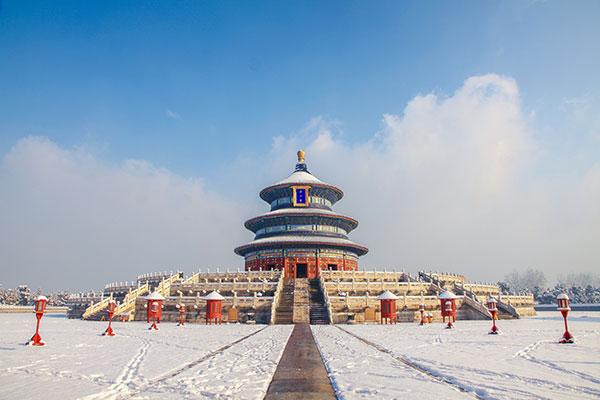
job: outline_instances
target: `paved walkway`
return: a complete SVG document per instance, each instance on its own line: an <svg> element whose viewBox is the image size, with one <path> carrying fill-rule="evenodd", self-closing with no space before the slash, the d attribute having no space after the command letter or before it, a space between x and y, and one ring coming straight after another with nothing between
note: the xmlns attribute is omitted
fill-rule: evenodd
<svg viewBox="0 0 600 400"><path fill-rule="evenodd" d="M326 399L330 400L336 398L310 328L309 324L296 324L286 346L284 352L268 389L265 400L282 399Z"/></svg>

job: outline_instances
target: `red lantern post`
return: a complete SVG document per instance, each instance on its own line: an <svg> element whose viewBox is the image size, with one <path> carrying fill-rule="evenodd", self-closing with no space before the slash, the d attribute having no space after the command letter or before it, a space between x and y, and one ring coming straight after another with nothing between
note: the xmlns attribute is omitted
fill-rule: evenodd
<svg viewBox="0 0 600 400"><path fill-rule="evenodd" d="M574 338L568 330L567 319L568 312L571 310L570 305L570 298L564 293L562 293L557 296L557 301L558 305L557 309L561 312L564 320L565 331L562 337L558 342L562 344L569 343L574 343Z"/></svg>
<svg viewBox="0 0 600 400"><path fill-rule="evenodd" d="M107 309L109 320L108 328L105 331L102 335L105 336L114 336L115 334L111 326L115 309L116 309L117 305L116 301L111 297L109 301Z"/></svg>
<svg viewBox="0 0 600 400"><path fill-rule="evenodd" d="M147 309L147 321L149 324L152 319L152 324L149 328L149 330L158 330L157 324L159 324L161 319L162 313L163 303L164 297L159 293L155 291L145 298L147 302L145 306Z"/></svg>
<svg viewBox="0 0 600 400"><path fill-rule="evenodd" d="M180 303L176 305L176 307L179 311L179 320L177 326L184 326L185 322L185 312L186 314L185 308L185 304L182 302L180 302Z"/></svg>
<svg viewBox="0 0 600 400"><path fill-rule="evenodd" d="M215 291L214 291L205 297L206 303L206 323L211 324L213 320L217 325L217 323L221 324L222 320L222 301L225 298Z"/></svg>
<svg viewBox="0 0 600 400"><path fill-rule="evenodd" d="M36 332L30 340L28 344L35 346L44 346L45 342L41 338L39 331L40 323L43 316L45 312L48 299L42 295L38 295L34 301L34 311L36 315L37 321L36 328Z"/></svg>
<svg viewBox="0 0 600 400"><path fill-rule="evenodd" d="M488 334L499 334L499 331L497 327L495 322L497 318L497 300L492 296L490 296L487 301L487 307L492 317L493 324L491 329Z"/></svg>
<svg viewBox="0 0 600 400"><path fill-rule="evenodd" d="M396 323L396 312L397 308L396 305L396 301L398 297L389 291L385 291L377 297L380 301L381 313L381 323Z"/></svg>
<svg viewBox="0 0 600 400"><path fill-rule="evenodd" d="M450 329L454 328L453 322L457 321L456 320L456 296L450 291L446 290L440 294L438 298L439 298L441 306L441 313L443 318L443 322L448 318L446 329Z"/></svg>

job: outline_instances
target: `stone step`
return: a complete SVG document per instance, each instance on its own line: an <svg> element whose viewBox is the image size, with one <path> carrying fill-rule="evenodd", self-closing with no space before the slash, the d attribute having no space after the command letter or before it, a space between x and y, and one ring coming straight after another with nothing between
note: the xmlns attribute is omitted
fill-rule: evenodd
<svg viewBox="0 0 600 400"><path fill-rule="evenodd" d="M329 324L329 317L328 310L325 303L325 298L321 290L319 283L319 281L315 279L310 281L309 288L309 298L310 302L309 307L309 318L311 324Z"/></svg>
<svg viewBox="0 0 600 400"><path fill-rule="evenodd" d="M295 285L294 281L289 281L284 284L279 302L275 310L275 317L274 319L276 324L293 324L293 313L294 295Z"/></svg>

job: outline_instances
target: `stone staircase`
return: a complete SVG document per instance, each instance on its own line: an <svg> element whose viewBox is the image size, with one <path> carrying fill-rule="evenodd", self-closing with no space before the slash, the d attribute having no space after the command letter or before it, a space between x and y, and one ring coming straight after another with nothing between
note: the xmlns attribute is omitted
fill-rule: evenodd
<svg viewBox="0 0 600 400"><path fill-rule="evenodd" d="M501 299L497 299L498 317L500 319L519 319L521 316L517 309L510 304L505 302Z"/></svg>
<svg viewBox="0 0 600 400"><path fill-rule="evenodd" d="M109 302L111 298L107 296L100 301L96 303L92 303L89 307L87 307L82 316L82 319L87 320L96 317L96 319L100 319L99 313L107 308Z"/></svg>
<svg viewBox="0 0 600 400"><path fill-rule="evenodd" d="M293 324L293 318L294 296L295 283L293 279L288 279L285 283L280 296L279 302L276 307L275 313L275 324Z"/></svg>
<svg viewBox="0 0 600 400"><path fill-rule="evenodd" d="M310 324L314 325L319 324L329 324L329 317L327 308L325 303L325 299L322 291L320 286L319 279L311 279L309 285L309 302Z"/></svg>
<svg viewBox="0 0 600 400"><path fill-rule="evenodd" d="M329 317L323 293L320 286L318 279L309 280L305 278L299 278L295 279L289 279L285 282L280 295L279 301L275 309L275 313L274 324L299 324L303 323L318 324L329 324Z"/></svg>
<svg viewBox="0 0 600 400"><path fill-rule="evenodd" d="M150 292L148 283L143 284L145 285L141 285L136 289L129 292L125 297L123 301L115 310L115 315L124 317L126 321L133 321L135 318L135 306L137 298Z"/></svg>

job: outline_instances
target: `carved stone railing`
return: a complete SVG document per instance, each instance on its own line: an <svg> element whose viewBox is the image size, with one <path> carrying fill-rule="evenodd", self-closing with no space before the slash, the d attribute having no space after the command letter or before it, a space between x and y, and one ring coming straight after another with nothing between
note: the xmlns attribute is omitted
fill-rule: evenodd
<svg viewBox="0 0 600 400"><path fill-rule="evenodd" d="M110 297L105 297L100 301L96 303L92 303L85 311L82 316L82 319L88 319L94 315L101 311L107 307L110 300Z"/></svg>
<svg viewBox="0 0 600 400"><path fill-rule="evenodd" d="M170 296L170 289L172 284L175 283L179 282L181 279L179 275L180 274L174 274L167 279L163 279L160 283L156 289L156 291L165 297Z"/></svg>
<svg viewBox="0 0 600 400"><path fill-rule="evenodd" d="M335 281L327 281L323 280L324 288L330 292L343 292L350 291L354 292L358 291L363 292L382 292L386 290L389 290L393 292L429 292L433 283L427 282L423 282L377 281L372 281L368 280L364 281L353 281L349 282Z"/></svg>
<svg viewBox="0 0 600 400"><path fill-rule="evenodd" d="M134 320L135 314L135 306L137 298L149 292L149 286L147 282L134 290L130 291L125 297L123 301L115 310L115 315L122 316L126 316L128 321Z"/></svg>
<svg viewBox="0 0 600 400"><path fill-rule="evenodd" d="M284 285L284 274L280 274L280 276L276 286L273 298L272 309L271 313L270 324L275 324L276 318L276 310L279 305L280 298Z"/></svg>
<svg viewBox="0 0 600 400"><path fill-rule="evenodd" d="M476 300L470 297L465 295L464 297L463 295L463 303L467 305L472 309L477 312L482 316L487 319L491 319L492 317L486 306L483 305L483 304Z"/></svg>

